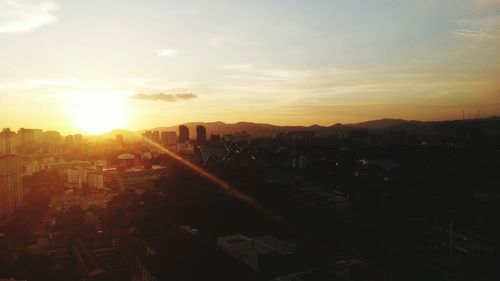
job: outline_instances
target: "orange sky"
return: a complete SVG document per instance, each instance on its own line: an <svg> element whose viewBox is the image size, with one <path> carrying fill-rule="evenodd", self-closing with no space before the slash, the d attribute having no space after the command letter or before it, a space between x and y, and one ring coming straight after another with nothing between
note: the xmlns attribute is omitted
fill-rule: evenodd
<svg viewBox="0 0 500 281"><path fill-rule="evenodd" d="M57 129L65 133L82 132L88 134L100 133L116 128L136 130L195 121L258 122L286 125L299 125L349 123L381 118L398 118L422 120L460 119L463 113L474 118L479 110L481 118L500 114L500 5L497 0L388 1L376 0L365 3L350 1L295 1L285 5L271 1L218 1L216 6L210 1L149 1L126 3L114 1L0 1L0 127Z"/></svg>

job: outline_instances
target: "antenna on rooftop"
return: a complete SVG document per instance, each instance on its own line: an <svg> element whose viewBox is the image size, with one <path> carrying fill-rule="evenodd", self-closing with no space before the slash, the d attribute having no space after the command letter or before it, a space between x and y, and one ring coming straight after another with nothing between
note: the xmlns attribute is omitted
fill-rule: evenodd
<svg viewBox="0 0 500 281"><path fill-rule="evenodd" d="M450 210L449 227L449 235L450 233L449 240L449 258L452 259L453 259L453 222L454 210Z"/></svg>
<svg viewBox="0 0 500 281"><path fill-rule="evenodd" d="M475 120L479 119L480 114L481 110L478 110L475 117Z"/></svg>

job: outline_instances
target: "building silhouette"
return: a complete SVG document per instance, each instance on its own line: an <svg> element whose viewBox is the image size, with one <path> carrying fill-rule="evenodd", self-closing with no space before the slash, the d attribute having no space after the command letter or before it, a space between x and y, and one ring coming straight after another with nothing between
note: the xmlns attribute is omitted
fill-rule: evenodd
<svg viewBox="0 0 500 281"><path fill-rule="evenodd" d="M146 131L141 135L145 138L151 140L153 139L153 133L151 131L148 130Z"/></svg>
<svg viewBox="0 0 500 281"><path fill-rule="evenodd" d="M153 131L152 134L153 141L157 142L155 143L160 143L161 139L160 141L160 131Z"/></svg>
<svg viewBox="0 0 500 281"><path fill-rule="evenodd" d="M18 144L18 135L14 132L9 129L11 128L4 128L0 133L0 154L12 154L16 153L17 148Z"/></svg>
<svg viewBox="0 0 500 281"><path fill-rule="evenodd" d="M42 143L43 139L43 130L39 129L30 129L20 128L18 131L19 140L19 144L22 145L37 145Z"/></svg>
<svg viewBox="0 0 500 281"><path fill-rule="evenodd" d="M210 144L213 145L219 145L221 143L221 139L220 135L216 134L212 134L210 137Z"/></svg>
<svg viewBox="0 0 500 281"><path fill-rule="evenodd" d="M179 142L185 142L189 140L189 130L187 126L185 125L180 125L179 128Z"/></svg>
<svg viewBox="0 0 500 281"><path fill-rule="evenodd" d="M77 146L78 145L83 143L83 136L80 134L75 134L74 137L74 142Z"/></svg>
<svg viewBox="0 0 500 281"><path fill-rule="evenodd" d="M196 133L197 133L196 137L196 141L198 145L202 145L206 144L206 128L202 125L197 125L196 128Z"/></svg>
<svg viewBox="0 0 500 281"><path fill-rule="evenodd" d="M65 138L65 144L68 145L74 145L75 141L74 140L74 136L72 135L67 135Z"/></svg>
<svg viewBox="0 0 500 281"><path fill-rule="evenodd" d="M164 145L173 145L177 143L177 136L176 132L170 131L164 131L162 132L161 133L161 143Z"/></svg>
<svg viewBox="0 0 500 281"><path fill-rule="evenodd" d="M43 134L43 140L44 144L52 145L56 145L61 144L61 136L59 132L55 131L45 131Z"/></svg>
<svg viewBox="0 0 500 281"><path fill-rule="evenodd" d="M20 157L10 154L0 155L0 219L11 214L22 205L23 198L22 181L22 167Z"/></svg>

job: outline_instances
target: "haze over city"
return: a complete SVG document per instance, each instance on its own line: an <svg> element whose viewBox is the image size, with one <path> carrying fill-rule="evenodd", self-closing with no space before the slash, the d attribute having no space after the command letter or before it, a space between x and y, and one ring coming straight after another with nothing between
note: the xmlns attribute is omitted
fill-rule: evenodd
<svg viewBox="0 0 500 281"><path fill-rule="evenodd" d="M422 120L461 119L463 110L471 117L479 110L486 117L500 113L499 79L500 3L494 0L392 1L377 1L365 2L327 1L160 1L136 2L110 1L0 1L0 126L54 129L67 133L97 134L117 128L137 130L163 125L174 125L193 121L260 122L281 125L330 125L338 122L351 123L387 117Z"/></svg>

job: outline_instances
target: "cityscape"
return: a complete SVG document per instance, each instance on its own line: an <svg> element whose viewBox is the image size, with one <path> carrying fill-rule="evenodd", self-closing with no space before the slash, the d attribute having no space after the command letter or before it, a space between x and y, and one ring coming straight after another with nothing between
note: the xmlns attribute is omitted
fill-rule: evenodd
<svg viewBox="0 0 500 281"><path fill-rule="evenodd" d="M0 281L424 281L499 281L500 273L500 0L378 0L362 1L316 0L263 1L223 0L147 1L0 0Z"/></svg>
<svg viewBox="0 0 500 281"><path fill-rule="evenodd" d="M498 221L500 176L496 172L500 141L500 117L482 119L421 123L419 130L435 132L424 134L401 129L415 124L410 121L386 119L342 126L300 128L293 132L274 125L275 136L253 137L244 131L222 134L206 132L215 125L222 131L238 128L268 129L268 125L248 123L233 124L217 123L179 125L176 131L149 130L123 133L102 141L78 134L62 136L59 132L20 128L15 132L5 127L0 133L1 209L0 237L2 264L0 274L16 280L200 280L209 276L210 280L447 280L492 280L496 279L500 228Z"/></svg>

